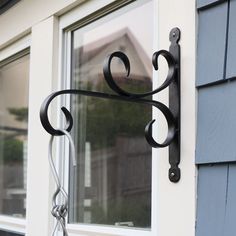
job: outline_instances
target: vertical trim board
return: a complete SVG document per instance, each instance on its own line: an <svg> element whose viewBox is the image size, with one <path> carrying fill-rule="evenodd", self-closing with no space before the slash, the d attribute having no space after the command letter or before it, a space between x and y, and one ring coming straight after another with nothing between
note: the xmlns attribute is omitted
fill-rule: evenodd
<svg viewBox="0 0 236 236"><path fill-rule="evenodd" d="M39 117L39 112L42 101L52 92L52 82L56 73L57 68L53 61L57 59L53 50L56 43L57 43L56 38L57 18L51 17L32 27L32 40L30 60L30 75L29 98L29 103L28 148L28 164L27 168L28 173L27 180L27 194L26 231L26 235L31 236L35 236L50 235L51 229L53 225L53 220L50 216L51 206L51 201L50 201L54 187L52 179L53 178L49 171L50 167L48 161L48 150L49 136L42 127Z"/></svg>
<svg viewBox="0 0 236 236"><path fill-rule="evenodd" d="M159 7L158 14L159 19L158 28L159 32L158 39L158 46L156 49L169 49L169 31L174 27L178 27L181 31L181 37L180 41L181 49L181 123L181 161L180 165L181 171L181 180L176 184L170 182L168 178L168 171L169 167L168 158L168 149L159 149L153 150L153 160L155 161L157 176L153 183L157 185L157 204L156 213L158 218L157 225L157 231L156 235L161 236L195 236L195 223L196 217L195 213L196 199L195 159L196 129L196 111L195 107L196 103L196 91L195 87L196 63L196 2L192 0L158 0ZM158 115L156 109L153 110L154 118L158 118L158 124L157 129L154 129L153 135L159 138L166 136L166 127ZM154 86L161 82L162 79L166 77L166 71L162 69L162 61L160 61L158 76ZM164 91L158 94L158 100L168 105L168 93Z"/></svg>

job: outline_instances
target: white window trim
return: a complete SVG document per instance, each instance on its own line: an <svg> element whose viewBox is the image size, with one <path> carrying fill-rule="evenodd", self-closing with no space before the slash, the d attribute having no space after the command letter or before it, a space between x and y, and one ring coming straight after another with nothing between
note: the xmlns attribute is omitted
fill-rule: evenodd
<svg viewBox="0 0 236 236"><path fill-rule="evenodd" d="M24 219L20 219L12 217L5 216L1 215L0 218L0 230L5 230L10 232L15 233L25 234L26 222L26 220Z"/></svg>
<svg viewBox="0 0 236 236"><path fill-rule="evenodd" d="M3 64L13 61L27 54L29 54L29 50L31 43L31 39L30 35L27 35L0 50L0 65ZM24 234L26 230L26 219L22 219L14 217L2 215L0 215L0 230L4 230L15 233L19 233Z"/></svg>
<svg viewBox="0 0 236 236"><path fill-rule="evenodd" d="M31 36L29 35L27 35L23 37L7 46L1 49L0 50L0 62L3 61L8 58L13 56L18 53L30 47L31 41Z"/></svg>
<svg viewBox="0 0 236 236"><path fill-rule="evenodd" d="M81 224L68 224L67 227L70 235L118 235L129 236L133 235L158 236L174 235L191 236L195 236L196 202L196 178L195 155L196 119L196 91L195 87L196 29L196 14L195 1L183 0L176 1L170 0L155 0L155 10L158 15L155 25L159 32L155 35L154 50L169 49L169 30L175 27L179 27L182 31L181 42L181 63L182 65L181 76L181 161L180 165L181 171L181 179L179 183L175 184L171 183L168 178L168 171L169 167L168 158L168 149L153 149L152 176L152 227L150 231L135 229L116 228L111 226L104 226ZM63 65L69 63L62 60L63 51L65 48L63 44L65 39L64 32L75 23L105 6L118 1L108 0L102 1L92 1L86 2L60 18L59 25L59 39L60 57L59 64L63 69ZM164 91L158 95L158 100L163 102L168 103L168 92ZM154 135L157 134L161 136L167 132L160 124L158 130L154 130ZM160 70L157 74L154 74L154 84L157 80L157 76L160 78L165 78L165 71ZM63 83L65 76L68 71L59 71L59 77L62 82L60 88L64 88ZM158 116L157 115L154 108L154 117ZM69 89L69 84L64 85ZM66 184L68 179L64 179ZM64 176L68 175L65 171ZM68 168L68 164L64 170Z"/></svg>
<svg viewBox="0 0 236 236"><path fill-rule="evenodd" d="M57 84L58 78L57 73L58 67L58 23L56 17L52 16L32 26L31 31L30 71L29 102L29 117L28 150L29 157L28 162L27 200L26 225L26 236L47 236L51 234L53 229L53 218L51 214L52 205L51 201L53 192L55 187L50 170L48 159L48 145L50 136L42 127L39 117L39 113L42 102L49 94L58 89ZM50 110L50 113L57 114L53 105ZM57 115L53 116L52 115L53 121L56 119Z"/></svg>
<svg viewBox="0 0 236 236"><path fill-rule="evenodd" d="M181 161L179 166L181 170L181 179L177 184L171 183L168 179L167 175L169 167L168 158L168 149L154 149L154 162L157 167L156 179L158 188L157 197L158 230L156 235L161 236L195 236L196 204L196 179L195 152L196 128L196 98L197 94L195 85L196 67L196 41L197 37L196 30L196 0L158 0L158 26L159 31L156 49L168 49L169 45L169 32L172 28L177 27L181 29L181 38L180 42L181 48ZM164 91L158 95L158 101L163 101L168 104L168 93ZM158 134L162 135L167 130L163 130L161 124L158 127ZM166 76L165 71L160 70L158 75L161 79ZM161 63L159 68L162 68Z"/></svg>

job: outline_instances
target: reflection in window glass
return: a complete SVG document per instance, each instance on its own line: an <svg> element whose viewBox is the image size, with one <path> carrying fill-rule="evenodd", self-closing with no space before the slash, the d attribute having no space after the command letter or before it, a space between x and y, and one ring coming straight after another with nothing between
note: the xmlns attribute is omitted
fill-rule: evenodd
<svg viewBox="0 0 236 236"><path fill-rule="evenodd" d="M5 231L0 231L0 236L23 236L23 234L20 234L16 233L18 234L14 233L13 233Z"/></svg>
<svg viewBox="0 0 236 236"><path fill-rule="evenodd" d="M152 118L152 109L148 106L82 96L74 96L72 102L72 107L74 122L74 133L78 159L75 174L70 174L70 198L69 223L81 223L106 224L120 226L124 226L150 228L151 224L151 149L144 137L144 129L146 125ZM107 86L103 76L103 62L106 56L115 51L122 51L129 57L131 65L131 74L129 79L125 78L124 65L117 58L112 64L113 74L119 86L131 92L142 93L152 89L152 68L151 61L153 38L153 17L152 13L153 1L137 1L90 24L73 32L72 51L72 88L111 93L115 93Z"/></svg>
<svg viewBox="0 0 236 236"><path fill-rule="evenodd" d="M26 195L26 177L27 155L27 140L28 108L28 91L29 69L29 54L1 67L0 68L0 214L18 217L25 217Z"/></svg>

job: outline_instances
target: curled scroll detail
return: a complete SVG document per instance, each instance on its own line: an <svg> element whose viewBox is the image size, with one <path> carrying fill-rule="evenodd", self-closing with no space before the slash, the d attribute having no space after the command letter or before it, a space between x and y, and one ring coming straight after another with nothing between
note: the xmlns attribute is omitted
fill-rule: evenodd
<svg viewBox="0 0 236 236"><path fill-rule="evenodd" d="M119 58L123 63L125 67L126 71L126 77L128 78L130 74L130 63L128 57L123 52L119 51L114 52L106 57L105 61L104 62L103 71L104 77L106 81L110 88L118 94L122 96L124 96L132 98L141 98L149 96L157 93L161 91L170 85L174 78L175 72L175 67L176 63L174 58L173 57L168 51L164 50L160 50L160 51L154 53L152 59L152 63L156 71L157 69L158 71L158 60L159 56L163 56L166 60L168 65L168 72L167 77L161 86L154 90L144 93L133 93L126 91L120 87L118 85L115 81L115 78L112 76L111 65L113 58Z"/></svg>

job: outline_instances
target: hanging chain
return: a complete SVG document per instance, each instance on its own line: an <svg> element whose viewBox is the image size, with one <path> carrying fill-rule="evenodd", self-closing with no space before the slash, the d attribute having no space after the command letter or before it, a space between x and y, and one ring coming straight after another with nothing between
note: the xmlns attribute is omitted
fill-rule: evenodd
<svg viewBox="0 0 236 236"><path fill-rule="evenodd" d="M63 236L68 236L68 233L66 227L66 219L65 221L68 211L68 195L62 185L52 157L52 148L54 137L54 135L52 135L49 142L48 156L49 160L50 167L56 184L56 189L52 199L52 207L53 205L51 212L52 214L55 218L57 222L56 223L52 236L54 236L60 225L63 232ZM65 130L58 130L60 131L66 136L69 142L70 148L70 152L73 166L77 165L76 164L75 150L75 146L72 138L70 134Z"/></svg>

